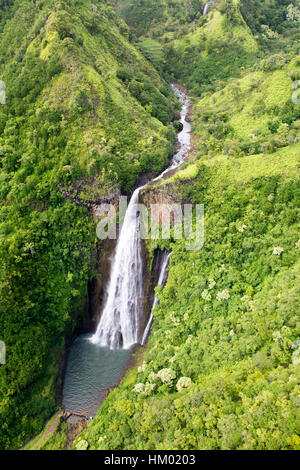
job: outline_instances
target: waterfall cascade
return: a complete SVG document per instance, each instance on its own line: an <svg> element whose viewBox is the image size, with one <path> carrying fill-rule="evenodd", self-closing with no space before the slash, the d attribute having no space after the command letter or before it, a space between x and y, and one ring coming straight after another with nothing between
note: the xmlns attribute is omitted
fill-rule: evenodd
<svg viewBox="0 0 300 470"><path fill-rule="evenodd" d="M139 196L140 188L137 188L133 194L127 209L119 237L114 260L112 265L111 276L108 287L107 300L96 332L91 339L92 343L97 343L101 346L106 346L113 349L124 347L123 348L127 349L132 345L138 342L138 335L139 317L141 313L141 306L143 299L142 281L143 277L143 266L141 252L141 248L139 218L137 215L137 205Z"/></svg>
<svg viewBox="0 0 300 470"><path fill-rule="evenodd" d="M211 1L205 4L204 7L203 12L203 16L206 16L209 12L214 2L213 0L211 0Z"/></svg>
<svg viewBox="0 0 300 470"><path fill-rule="evenodd" d="M127 209L119 237L111 270L110 280L108 286L106 303L95 334L91 337L90 341L95 344L112 349L128 349L133 345L146 340L153 318L149 320L142 338L139 335L141 318L143 314L143 265L138 204L140 191L145 186L141 186L134 191ZM163 177L167 172L180 166L183 162L184 157L190 148L190 134L191 126L186 120L190 104L187 96L176 87L172 85L174 91L182 103L181 117L180 121L184 127L178 135L179 149L173 157L171 165L157 177L151 181L156 181ZM167 266L168 258L165 267L161 274L163 275ZM157 300L155 298L153 308L156 306Z"/></svg>

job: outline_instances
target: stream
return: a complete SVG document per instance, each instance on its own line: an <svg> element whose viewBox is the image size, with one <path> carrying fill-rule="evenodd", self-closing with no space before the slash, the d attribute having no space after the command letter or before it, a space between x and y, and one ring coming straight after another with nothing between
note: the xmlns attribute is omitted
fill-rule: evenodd
<svg viewBox="0 0 300 470"><path fill-rule="evenodd" d="M107 288L105 304L95 333L87 335L78 336L73 342L68 356L64 380L62 401L65 411L81 414L90 417L95 416L108 390L118 384L131 359L132 349L137 344L144 345L150 332L152 322L155 317L151 314L145 329L141 332L141 327L144 323L143 298L143 272L145 268L143 263L138 204L140 192L146 184L136 189L133 193L126 211L112 262L109 282ZM190 102L185 94L172 84L173 90L182 104L180 119L183 128L178 134L179 149L172 158L170 166L151 181L158 181L170 171L176 169L184 162L184 158L190 150L190 136L191 126L186 120L190 106ZM166 253L162 258L157 285L164 285L167 275L167 269L170 255ZM152 309L156 307L158 300L155 296Z"/></svg>

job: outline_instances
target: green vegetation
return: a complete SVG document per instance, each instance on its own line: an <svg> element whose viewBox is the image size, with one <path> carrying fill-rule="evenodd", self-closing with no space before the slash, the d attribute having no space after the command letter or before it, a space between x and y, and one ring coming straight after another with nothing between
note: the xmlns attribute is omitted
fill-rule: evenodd
<svg viewBox="0 0 300 470"><path fill-rule="evenodd" d="M241 69L254 63L260 55L256 41L241 15L238 6L232 4L231 8L225 9L213 9L208 15L201 19L198 26L193 25L188 32L183 32L166 46L166 71L177 79L183 81L193 94L199 96L206 91L213 91L217 85L221 87L228 78L234 76L239 76ZM179 62L182 66L178 67Z"/></svg>
<svg viewBox="0 0 300 470"><path fill-rule="evenodd" d="M74 448L82 441L87 449L300 449L299 392L300 371L299 276L300 154L299 131L300 106L292 102L293 82L299 79L299 57L293 47L295 38L290 35L293 27L274 18L277 2L261 2L257 11L259 25L263 21L279 35L277 42L285 47L281 51L262 36L268 31L240 22L252 18L257 18L253 9L242 8L244 19L240 15L237 3L223 2L209 14L202 26L193 28L183 39L173 39L172 47L184 63L179 73L196 94L202 95L193 105L194 149L191 162L168 180L146 190L144 199L155 198L155 190L176 202L181 200L205 204L205 243L201 251L186 250L187 239L148 243L150 254L158 246L172 250L168 280L164 289L156 288L161 303L156 307L151 336L139 367L130 371L117 389L113 390L86 431L75 439ZM216 63L216 49L203 48L209 27L215 45L218 40L220 61ZM230 47L225 45L229 31L232 35ZM194 60L192 68L186 61L187 56ZM226 23L226 18L236 18L236 22ZM242 47L248 54L239 53L234 39L237 47ZM227 72L222 66L223 57L228 67ZM200 54L194 54L199 43ZM272 15L273 22L265 21ZM167 68L172 62L167 58Z"/></svg>
<svg viewBox="0 0 300 470"><path fill-rule="evenodd" d="M117 7L120 14L131 28L137 35L145 35L149 33L160 40L162 38L167 37L168 34L179 30L183 27L201 17L205 0L189 0L188 2L180 0L152 0L148 1L140 0L113 0Z"/></svg>
<svg viewBox="0 0 300 470"><path fill-rule="evenodd" d="M84 438L92 449L299 449L299 350L300 327L298 314L299 308L299 210L300 204L299 156L300 144L277 154L245 157L239 160L234 159L201 164L187 186L181 177L172 189L175 198L184 197L195 203L205 203L205 245L201 251L186 251L185 240L172 241L169 246L172 252L167 285L162 291L158 289L160 303L155 312L155 320L143 363L111 393L86 431L74 443ZM171 183L165 182L166 191Z"/></svg>
<svg viewBox="0 0 300 470"><path fill-rule="evenodd" d="M194 126L197 137L198 157L211 158L222 155L239 157L261 153L273 153L276 149L286 147L295 143L299 142L300 116L300 107L292 103L293 83L300 75L300 64L299 57L282 53L269 56L253 69L244 73L241 79L233 80L225 87L199 101L195 107Z"/></svg>
<svg viewBox="0 0 300 470"><path fill-rule="evenodd" d="M61 418L61 412L59 411L48 421L42 432L35 438L28 443L24 448L24 450L62 450L66 448L67 442L67 425Z"/></svg>
<svg viewBox="0 0 300 470"><path fill-rule="evenodd" d="M263 33L263 25L267 25L274 31L281 33L286 31L291 28L296 28L296 22L290 20L288 13L288 9L289 5L299 6L299 0L272 0L268 1L250 0L241 0L241 11L247 23L254 33Z"/></svg>
<svg viewBox="0 0 300 470"><path fill-rule="evenodd" d="M14 0L0 0L0 8L1 12L0 21L0 34L7 20L12 16L14 9L13 10Z"/></svg>
<svg viewBox="0 0 300 470"><path fill-rule="evenodd" d="M269 52L294 51L299 52L299 20L297 22L298 0L272 0L268 1L228 0L216 0L208 15L202 16L204 1L182 1L154 0L133 2L129 0L115 0L119 11L138 37L138 44L142 45L141 50L150 61L161 69L167 76L184 83L193 95L200 96L207 91L211 92L218 88L222 88L229 78L240 76L243 69L258 62ZM292 4L294 11L288 10ZM162 46L159 50L157 42Z"/></svg>
<svg viewBox="0 0 300 470"><path fill-rule="evenodd" d="M93 275L93 252L95 244L95 225L86 207L114 195L117 189L129 190L141 173L161 170L172 152L175 132L171 121L178 106L171 89L146 60L128 41L129 30L106 1L77 0L64 2L26 0L18 2L4 2L6 23L1 22L0 52L0 79L6 83L7 105L0 105L0 163L1 173L0 196L1 200L0 219L0 339L7 344L7 364L0 367L0 448L18 448L41 429L47 417L56 410L55 394L59 391L66 333L71 333L84 309L88 281ZM137 72L130 82L119 77L126 68Z"/></svg>

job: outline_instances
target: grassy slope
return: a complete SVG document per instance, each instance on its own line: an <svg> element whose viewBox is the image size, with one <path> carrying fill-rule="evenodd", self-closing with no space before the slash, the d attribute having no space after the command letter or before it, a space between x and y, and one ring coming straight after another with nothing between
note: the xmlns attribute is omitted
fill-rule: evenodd
<svg viewBox="0 0 300 470"><path fill-rule="evenodd" d="M61 2L33 2L25 0L16 3L15 8L7 11L7 22L1 31L0 44L0 77L7 85L7 104L0 107L0 159L1 171L0 252L1 266L0 337L7 345L7 364L0 368L0 448L18 447L40 430L45 420L56 409L55 396L57 374L62 361L65 333L74 327L85 300L88 280L92 275L91 256L95 241L95 226L84 205L108 196L118 187L129 188L141 172L161 169L172 149L173 130L151 115L156 106L163 115L166 123L171 119L175 103L167 97L171 90L138 51L128 42L128 29L105 1L93 1L96 11L89 0ZM118 78L119 70L128 66L139 71L137 79L139 86L145 89L143 105L128 89L128 85ZM77 194L78 206L64 198L58 188Z"/></svg>
<svg viewBox="0 0 300 470"><path fill-rule="evenodd" d="M295 448L299 445L298 387L299 369L297 346L293 346L294 341L299 339L300 328L297 316L300 294L296 279L299 275L299 166L299 145L268 156L246 157L240 160L222 162L215 160L201 166L188 185L177 183L179 194L206 205L205 227L206 233L205 246L201 251L186 252L184 242L171 243L172 254L167 285L160 295L160 306L156 309L154 326L145 357L145 372L132 372L117 389L112 392L82 438L87 440L91 448L158 449L272 449ZM155 373L164 368L171 368L177 376L170 386L164 385L150 373ZM155 389L144 396L133 391L135 383L155 383ZM174 387L181 376L191 378L194 384L178 393ZM231 297L220 303L215 296L225 288ZM273 255L273 249L279 245L284 250L281 256ZM209 290L208 300L202 299L202 292Z"/></svg>
<svg viewBox="0 0 300 470"><path fill-rule="evenodd" d="M66 426L62 426L61 419L62 413L63 412L59 411L53 415L49 420L41 433L28 443L24 448L24 450L40 450L50 442L52 441L52 436L55 435L55 436L59 435L59 432L64 430ZM58 441L56 438L55 443L55 447L58 449L64 448L66 445L66 434L64 433L62 439Z"/></svg>

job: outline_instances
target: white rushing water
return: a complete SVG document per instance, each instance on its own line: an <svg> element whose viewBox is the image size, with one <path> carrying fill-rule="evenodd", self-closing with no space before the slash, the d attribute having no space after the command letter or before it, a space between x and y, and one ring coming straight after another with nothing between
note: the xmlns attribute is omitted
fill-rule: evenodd
<svg viewBox="0 0 300 470"><path fill-rule="evenodd" d="M157 286L163 286L166 279L166 275L167 269L169 263L170 253L165 253L162 261L161 268L158 280ZM158 298L155 295L153 302L151 313L149 320L147 324L142 338L141 345L143 345L146 343L154 317L152 312L159 302Z"/></svg>
<svg viewBox="0 0 300 470"><path fill-rule="evenodd" d="M141 186L134 191L127 209L120 233L111 270L110 280L108 285L106 302L95 334L91 337L90 341L95 344L112 349L129 349L133 344L141 343L147 337L151 324L150 319L143 335L139 332L143 313L143 271L142 246L140 234L140 215L138 206L140 190L145 186ZM191 126L186 120L190 104L188 97L172 84L174 91L182 103L181 116L180 121L184 127L178 135L179 149L174 155L170 166L152 181L156 181L160 179L168 172L180 166L184 162L184 157L190 149L190 136Z"/></svg>

